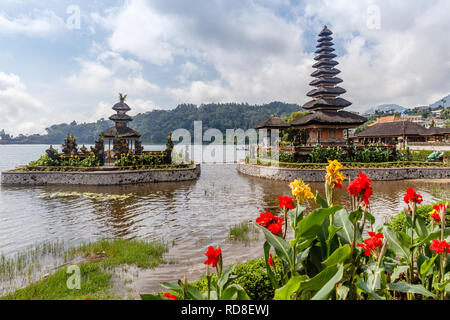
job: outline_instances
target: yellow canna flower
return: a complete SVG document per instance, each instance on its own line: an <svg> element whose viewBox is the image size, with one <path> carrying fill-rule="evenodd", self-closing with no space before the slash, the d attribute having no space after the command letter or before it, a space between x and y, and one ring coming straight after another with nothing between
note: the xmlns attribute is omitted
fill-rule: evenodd
<svg viewBox="0 0 450 320"><path fill-rule="evenodd" d="M326 176L326 180L328 184L338 188L342 189L342 184L345 179L346 179L344 175L339 171L343 169L343 165L336 160L330 161L332 160L328 160L329 164L326 168L327 173Z"/></svg>
<svg viewBox="0 0 450 320"><path fill-rule="evenodd" d="M291 189L292 195L296 197L299 203L301 204L306 200L311 199L315 199L315 195L312 192L309 185L304 183L302 180L294 180L296 181L290 183L290 185L289 185Z"/></svg>

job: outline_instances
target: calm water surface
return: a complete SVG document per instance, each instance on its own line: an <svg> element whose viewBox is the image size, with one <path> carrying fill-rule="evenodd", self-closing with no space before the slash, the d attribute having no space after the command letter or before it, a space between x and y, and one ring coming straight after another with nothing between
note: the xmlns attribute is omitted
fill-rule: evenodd
<svg viewBox="0 0 450 320"><path fill-rule="evenodd" d="M156 271L157 276L149 276L144 288L154 288L147 283L151 277L153 282L171 278L178 279L184 275L183 266L194 264L202 266L202 254L209 245L220 244L227 255L242 259L261 254L260 248L252 249L228 240L230 227L244 221L252 220L263 210L277 211L277 194L290 195L288 184L244 176L237 172L234 164L203 164L200 180L191 182L150 184L123 186L88 186L0 187L0 254L11 255L28 247L45 241L62 240L66 243L75 245L82 241L110 237L137 238L153 240L163 239L174 245L168 254L177 259L180 265ZM414 186L424 197L424 203L430 203L449 194L447 182L431 181L404 181L400 182L373 182L374 193L371 199L372 210L378 221L382 222L404 208L403 195L407 187ZM42 145L0 145L0 172L39 158L49 146ZM349 205L349 199L344 191L338 190L336 204ZM107 199L105 195L127 195L126 199ZM322 192L323 183L312 183L311 187ZM163 146L147 146L148 151L165 148Z"/></svg>

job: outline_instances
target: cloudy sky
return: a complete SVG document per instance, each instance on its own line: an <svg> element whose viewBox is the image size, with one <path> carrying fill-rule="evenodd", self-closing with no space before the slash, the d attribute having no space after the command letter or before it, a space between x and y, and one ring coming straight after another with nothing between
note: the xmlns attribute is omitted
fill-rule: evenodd
<svg viewBox="0 0 450 320"><path fill-rule="evenodd" d="M343 85L349 91L343 96L354 103L349 110L362 111L379 104L397 103L407 107L430 104L450 93L450 18L450 0L357 0L320 0L302 1L280 0L65 0L0 0L0 128L12 133L42 133L48 125L75 120L90 122L109 115L119 92L127 93L133 114L159 109L170 109L181 103L235 102L264 103L275 101L303 104L307 101L317 34L325 24L333 30Z"/></svg>

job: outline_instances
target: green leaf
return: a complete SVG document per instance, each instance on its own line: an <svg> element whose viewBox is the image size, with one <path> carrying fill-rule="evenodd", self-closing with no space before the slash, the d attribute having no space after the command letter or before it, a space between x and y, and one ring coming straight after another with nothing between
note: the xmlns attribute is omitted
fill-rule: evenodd
<svg viewBox="0 0 450 320"><path fill-rule="evenodd" d="M301 206L297 206L295 209L291 210L289 210L290 224L291 228L295 230L298 224L303 218L303 213L306 209L306 207Z"/></svg>
<svg viewBox="0 0 450 320"><path fill-rule="evenodd" d="M306 281L309 278L305 275L301 275L303 276L296 276L290 279L289 280L284 286L276 290L275 289L275 293L274 300L291 300L291 296L298 291L300 286L302 282Z"/></svg>
<svg viewBox="0 0 450 320"><path fill-rule="evenodd" d="M324 261L321 263L326 267L328 267L333 266L340 263L344 263L351 255L351 248L349 244L345 244L345 245L341 247L336 250Z"/></svg>
<svg viewBox="0 0 450 320"><path fill-rule="evenodd" d="M319 194L317 190L316 195L316 203L319 207L323 208L327 208L329 207L327 201L322 198Z"/></svg>
<svg viewBox="0 0 450 320"><path fill-rule="evenodd" d="M388 285L389 290L401 292L405 293L409 293L418 294L429 297L437 298L435 294L432 293L426 289L421 285L417 284L410 284L406 282L398 282L396 283L392 283Z"/></svg>
<svg viewBox="0 0 450 320"><path fill-rule="evenodd" d="M159 295L145 294L144 294L139 295L141 296L141 300L166 300L163 298Z"/></svg>
<svg viewBox="0 0 450 320"><path fill-rule="evenodd" d="M264 247L264 257L265 261L266 269L267 274L272 284L273 288L277 289L278 287L279 289L279 284L275 277L275 276L271 267L268 265L268 261L270 253L270 248L271 248L270 244L266 241L265 240Z"/></svg>
<svg viewBox="0 0 450 320"><path fill-rule="evenodd" d="M360 209L357 210L350 213L348 218L353 225L362 218L363 215L363 211Z"/></svg>
<svg viewBox="0 0 450 320"><path fill-rule="evenodd" d="M405 265L401 265L396 267L391 277L391 281L393 281L397 279L401 274L407 272L408 269L409 271L409 266Z"/></svg>
<svg viewBox="0 0 450 320"><path fill-rule="evenodd" d="M250 300L250 298L245 291L241 286L237 284L233 284L226 288L222 296L221 300Z"/></svg>
<svg viewBox="0 0 450 320"><path fill-rule="evenodd" d="M339 266L338 264L338 269L336 272L329 281L325 283L321 289L312 297L312 300L327 300L334 289L336 284L342 279L343 275L344 268L342 264L340 264Z"/></svg>
<svg viewBox="0 0 450 320"><path fill-rule="evenodd" d="M344 209L337 211L334 217L334 225L337 227L342 227L342 230L338 231L337 233L340 238L346 243L351 245L353 241L353 237L354 229L353 225L349 219L348 216L349 216L348 212ZM357 234L356 241L358 244L361 240L361 236L359 230L357 230Z"/></svg>
<svg viewBox="0 0 450 320"><path fill-rule="evenodd" d="M188 285L187 292L190 298L194 300L205 300L205 298L203 294L197 289L191 285L189 283Z"/></svg>
<svg viewBox="0 0 450 320"><path fill-rule="evenodd" d="M260 225L255 223L256 226L262 230L265 236L266 240L275 250L277 255L283 260L291 267L293 266L292 248L285 240L280 237L273 235L267 228L263 227Z"/></svg>
<svg viewBox="0 0 450 320"><path fill-rule="evenodd" d="M228 282L229 278L235 267L235 265L228 268L224 271L222 272L221 276L218 280L218 285L220 289L220 292L223 292L222 291Z"/></svg>
<svg viewBox="0 0 450 320"><path fill-rule="evenodd" d="M324 283L327 283L338 271L338 266L330 266L332 267L328 267L315 276L309 280L301 284L301 290L306 291L317 291L321 289L323 287Z"/></svg>
<svg viewBox="0 0 450 320"><path fill-rule="evenodd" d="M336 212L342 208L335 205L335 207L329 208L323 209L325 208L315 210L299 222L296 231L298 237L307 238L315 238L320 230L325 219Z"/></svg>
<svg viewBox="0 0 450 320"><path fill-rule="evenodd" d="M431 258L426 260L421 264L420 269L420 273L423 279L426 277L430 269L432 268L435 261L438 256L439 255L436 255Z"/></svg>
<svg viewBox="0 0 450 320"><path fill-rule="evenodd" d="M175 283L166 282L162 282L161 285L163 287L170 290L182 290L181 286L179 284Z"/></svg>
<svg viewBox="0 0 450 320"><path fill-rule="evenodd" d="M417 233L421 239L426 239L428 236L428 230L424 221L420 216L417 216L415 219L415 229Z"/></svg>
<svg viewBox="0 0 450 320"><path fill-rule="evenodd" d="M362 279L360 279L357 284L358 288L367 293L371 295L374 299L379 300L386 300L385 298L380 296L371 289L370 288Z"/></svg>
<svg viewBox="0 0 450 320"><path fill-rule="evenodd" d="M371 225L373 226L375 224L376 220L374 216L369 212L367 210L366 215L367 222L368 220L370 224Z"/></svg>
<svg viewBox="0 0 450 320"><path fill-rule="evenodd" d="M409 247L405 247L399 240L396 235L392 230L387 227L386 227L382 230L384 230L384 234L388 240L388 248L392 250L395 254L408 260L408 262L410 258L410 254Z"/></svg>

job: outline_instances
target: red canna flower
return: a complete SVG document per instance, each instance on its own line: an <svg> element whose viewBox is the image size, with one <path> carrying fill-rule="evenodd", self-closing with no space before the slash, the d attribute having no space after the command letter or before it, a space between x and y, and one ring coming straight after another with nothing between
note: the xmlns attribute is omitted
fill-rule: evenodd
<svg viewBox="0 0 450 320"><path fill-rule="evenodd" d="M273 259L272 254L270 254L268 260L268 265L272 267L274 266L274 262Z"/></svg>
<svg viewBox="0 0 450 320"><path fill-rule="evenodd" d="M351 182L347 188L348 193L353 196L358 197L360 197L363 202L367 205L369 205L369 198L370 198L372 194L372 190L371 185L372 180L368 178L368 176L359 171L358 172L358 177L357 177Z"/></svg>
<svg viewBox="0 0 450 320"><path fill-rule="evenodd" d="M438 239L434 239L432 243L429 248L434 251L435 255L436 254L442 253L446 251L448 254L450 251L450 244L448 244L445 240L441 241Z"/></svg>
<svg viewBox="0 0 450 320"><path fill-rule="evenodd" d="M432 206L434 207L432 208L439 214L441 222L443 220L445 220L446 215L448 203L445 204L441 203L437 205Z"/></svg>
<svg viewBox="0 0 450 320"><path fill-rule="evenodd" d="M282 219L281 222L273 223L271 224L267 227L270 232L275 235L277 235L281 233L282 231Z"/></svg>
<svg viewBox="0 0 450 320"><path fill-rule="evenodd" d="M422 196L419 194L417 194L415 189L411 187L409 188L408 188L404 196L404 201L407 205L408 204L411 202L418 204L420 204L423 200Z"/></svg>
<svg viewBox="0 0 450 320"><path fill-rule="evenodd" d="M278 217L274 216L271 212L266 211L265 212L260 214L260 217L256 219L256 223L270 230L273 234L277 235L281 233L282 231L282 225L284 220L282 217Z"/></svg>
<svg viewBox="0 0 450 320"><path fill-rule="evenodd" d="M85 300L91 300L88 296Z"/></svg>
<svg viewBox="0 0 450 320"><path fill-rule="evenodd" d="M166 298L172 300L178 300L177 296L173 295L169 293L165 293L161 296L164 298Z"/></svg>
<svg viewBox="0 0 450 320"><path fill-rule="evenodd" d="M218 262L221 255L221 251L220 247L215 248L211 246L210 245L206 253L205 252L205 256L207 256L207 260L204 261L204 264L210 265L214 268L216 267Z"/></svg>
<svg viewBox="0 0 450 320"><path fill-rule="evenodd" d="M363 253L367 256L371 256L369 255L373 254L374 249L377 254L379 249L383 244L383 241L380 239L384 239L384 235L381 233L369 232L369 236L371 237L363 241L365 242L357 245L357 246L362 248L366 251Z"/></svg>
<svg viewBox="0 0 450 320"><path fill-rule="evenodd" d="M260 217L256 219L256 223L264 227L267 227L271 221L274 217L271 212L265 211L264 213L260 213Z"/></svg>
<svg viewBox="0 0 450 320"><path fill-rule="evenodd" d="M288 196L280 196L280 195L278 196L279 202L279 207L281 208L294 209L293 202L293 198Z"/></svg>
<svg viewBox="0 0 450 320"><path fill-rule="evenodd" d="M434 222L439 223L441 222L440 216L438 212L434 209L430 212L430 218L432 218Z"/></svg>

